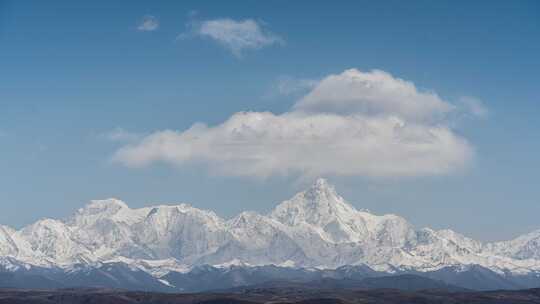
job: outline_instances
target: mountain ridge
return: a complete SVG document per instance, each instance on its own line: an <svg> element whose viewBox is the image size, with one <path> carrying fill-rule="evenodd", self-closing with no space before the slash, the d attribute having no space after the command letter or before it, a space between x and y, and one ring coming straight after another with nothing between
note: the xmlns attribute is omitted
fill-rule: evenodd
<svg viewBox="0 0 540 304"><path fill-rule="evenodd" d="M42 219L19 230L0 225L0 258L13 269L17 264L39 267L69 269L78 264L88 265L121 262L159 278L169 272L186 271L200 265L243 265L247 266L270 265L299 268L335 269L347 265L365 265L376 271L392 273L399 271L429 272L450 267L480 266L500 274L526 275L540 273L540 229L510 241L487 243L474 240L451 230L416 229L406 219L394 214L376 215L364 210L358 210L340 196L327 180L319 178L308 189L277 205L272 211L265 215L250 211L245 211L230 219L223 219L212 211L199 209L188 204L161 205L132 209L119 199L94 200L66 220Z"/></svg>

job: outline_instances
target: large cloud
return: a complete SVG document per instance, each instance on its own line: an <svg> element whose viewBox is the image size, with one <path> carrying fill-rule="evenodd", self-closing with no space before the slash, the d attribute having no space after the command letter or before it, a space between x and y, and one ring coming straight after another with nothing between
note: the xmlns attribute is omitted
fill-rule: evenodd
<svg viewBox="0 0 540 304"><path fill-rule="evenodd" d="M269 112L238 112L221 124L211 127L201 124L196 124L186 131L159 131L149 135L134 144L122 147L116 152L114 159L128 166L136 167L145 166L155 162L165 162L180 166L190 163L201 163L222 174L241 176L300 175L308 176L327 175L345 175L379 177L419 176L445 174L463 168L473 156L473 149L466 140L455 133L439 119L434 119L452 110L453 106L439 98L436 94L419 92L412 83L397 79L387 73L376 71L366 73L356 70L348 70L341 74L328 76L294 106L291 111L277 115Z"/></svg>
<svg viewBox="0 0 540 304"><path fill-rule="evenodd" d="M397 78L383 71L377 70L368 73L364 73L354 69L349 69L338 75L331 75L322 80L314 89L296 104L295 109L314 112L330 112L342 114L346 114L359 112L372 115L391 114L397 115L410 120L422 120L440 117L452 110L453 106L443 100L433 92L420 92L413 83Z"/></svg>

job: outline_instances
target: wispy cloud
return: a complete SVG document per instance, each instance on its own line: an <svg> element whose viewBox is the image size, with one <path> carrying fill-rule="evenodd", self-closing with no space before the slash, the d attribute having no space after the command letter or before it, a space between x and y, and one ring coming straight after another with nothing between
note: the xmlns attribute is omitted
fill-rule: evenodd
<svg viewBox="0 0 540 304"><path fill-rule="evenodd" d="M140 133L130 132L122 128L116 128L112 130L111 131L100 134L100 137L110 141L121 142L131 142L142 139L145 135Z"/></svg>
<svg viewBox="0 0 540 304"><path fill-rule="evenodd" d="M251 19L239 20L235 20L227 18L201 21L194 21L189 24L190 29L179 37L184 38L194 36L211 39L232 52L233 55L240 57L245 50L255 50L274 45L280 45L284 44L284 40L277 35L269 31L263 23Z"/></svg>
<svg viewBox="0 0 540 304"><path fill-rule="evenodd" d="M484 105L483 101L475 97L468 96L464 96L459 99L459 104L462 108L462 112L464 112L475 117L482 118L486 118L489 116L489 112L488 108Z"/></svg>
<svg viewBox="0 0 540 304"><path fill-rule="evenodd" d="M287 112L280 114L265 112L238 112L219 125L211 126L199 123L186 130L180 131L167 130L155 132L121 148L114 154L114 160L130 167L141 167L157 162L163 162L181 166L188 163L206 164L211 170L225 175L266 177L273 175L290 175L310 176L331 175L380 177L396 177L437 175L450 173L465 167L473 157L474 149L467 140L454 132L443 117L457 108L433 92L420 90L411 82L397 78L388 73L378 70L367 72L351 69L339 74L328 75L320 81Z"/></svg>
<svg viewBox="0 0 540 304"><path fill-rule="evenodd" d="M149 15L145 15L141 20L137 27L137 30L142 31L154 31L158 29L159 27L159 21L156 16Z"/></svg>
<svg viewBox="0 0 540 304"><path fill-rule="evenodd" d="M274 85L274 89L278 94L283 95L292 95L306 92L310 90L318 84L319 80L298 78L293 77L289 76L282 76L277 79Z"/></svg>

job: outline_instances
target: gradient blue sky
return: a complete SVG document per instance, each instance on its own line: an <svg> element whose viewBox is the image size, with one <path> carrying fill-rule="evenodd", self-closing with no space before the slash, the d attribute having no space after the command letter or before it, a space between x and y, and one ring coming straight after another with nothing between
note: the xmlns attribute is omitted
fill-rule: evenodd
<svg viewBox="0 0 540 304"><path fill-rule="evenodd" d="M540 3L536 1L389 1L375 2L347 1L324 4L312 1L238 1L234 2L174 1L0 1L0 223L20 227L43 217L65 217L92 199L117 197L136 207L157 203L189 202L198 207L212 209L226 218L244 210L267 211L305 186L306 181L296 176L272 176L266 179L217 175L193 165L178 167L161 164L134 169L109 161L121 144L107 139L107 134L119 128L133 133L146 134L163 129L184 130L196 122L219 124L235 112L248 110L281 113L288 110L298 98L298 94L280 94L277 89L280 79L319 79L354 67L363 71L380 69L437 93L446 100L456 100L463 96L475 96L490 110L486 119L465 119L455 126L455 132L468 139L478 153L467 170L447 175L406 178L331 177L339 192L358 208L366 208L376 213L398 213L419 227L449 228L483 240L506 239L540 227L540 172L540 100L538 96L540 63ZM246 51L237 56L209 39L178 36L189 31L188 23L216 18L253 19L283 40L282 44ZM149 15L157 17L160 26L154 31L137 30L143 17Z"/></svg>

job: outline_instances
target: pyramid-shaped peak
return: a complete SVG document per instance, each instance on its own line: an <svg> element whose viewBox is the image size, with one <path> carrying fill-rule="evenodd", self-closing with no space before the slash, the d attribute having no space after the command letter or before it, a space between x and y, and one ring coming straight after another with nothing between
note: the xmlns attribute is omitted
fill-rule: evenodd
<svg viewBox="0 0 540 304"><path fill-rule="evenodd" d="M54 231L55 234L63 234L68 229L62 221L54 219L48 218L43 218L30 225L25 227L21 230L24 235L44 235L49 234Z"/></svg>
<svg viewBox="0 0 540 304"><path fill-rule="evenodd" d="M244 211L233 218L228 222L234 227L244 226L255 223L258 223L267 219L263 216L255 212L251 211Z"/></svg>
<svg viewBox="0 0 540 304"><path fill-rule="evenodd" d="M318 178L305 192L306 197L309 199L315 199L323 197L338 197L334 186L327 181L326 179L322 178Z"/></svg>
<svg viewBox="0 0 540 304"><path fill-rule="evenodd" d="M333 188L333 185L330 184L327 179L320 177L322 178L317 178L315 182L312 184L311 188L323 189L328 188Z"/></svg>
<svg viewBox="0 0 540 304"><path fill-rule="evenodd" d="M314 224L318 226L323 227L329 223L339 219L348 219L358 212L337 193L333 185L329 184L324 178L319 178L306 190L297 194L290 199L279 204L271 213L271 217L276 220L287 225L296 225L302 223Z"/></svg>
<svg viewBox="0 0 540 304"><path fill-rule="evenodd" d="M111 217L122 212L129 212L130 210L127 204L118 199L110 198L109 199L97 200L93 200L88 204L82 208L78 209L73 218L67 221L71 222L77 218L88 220L88 216Z"/></svg>

